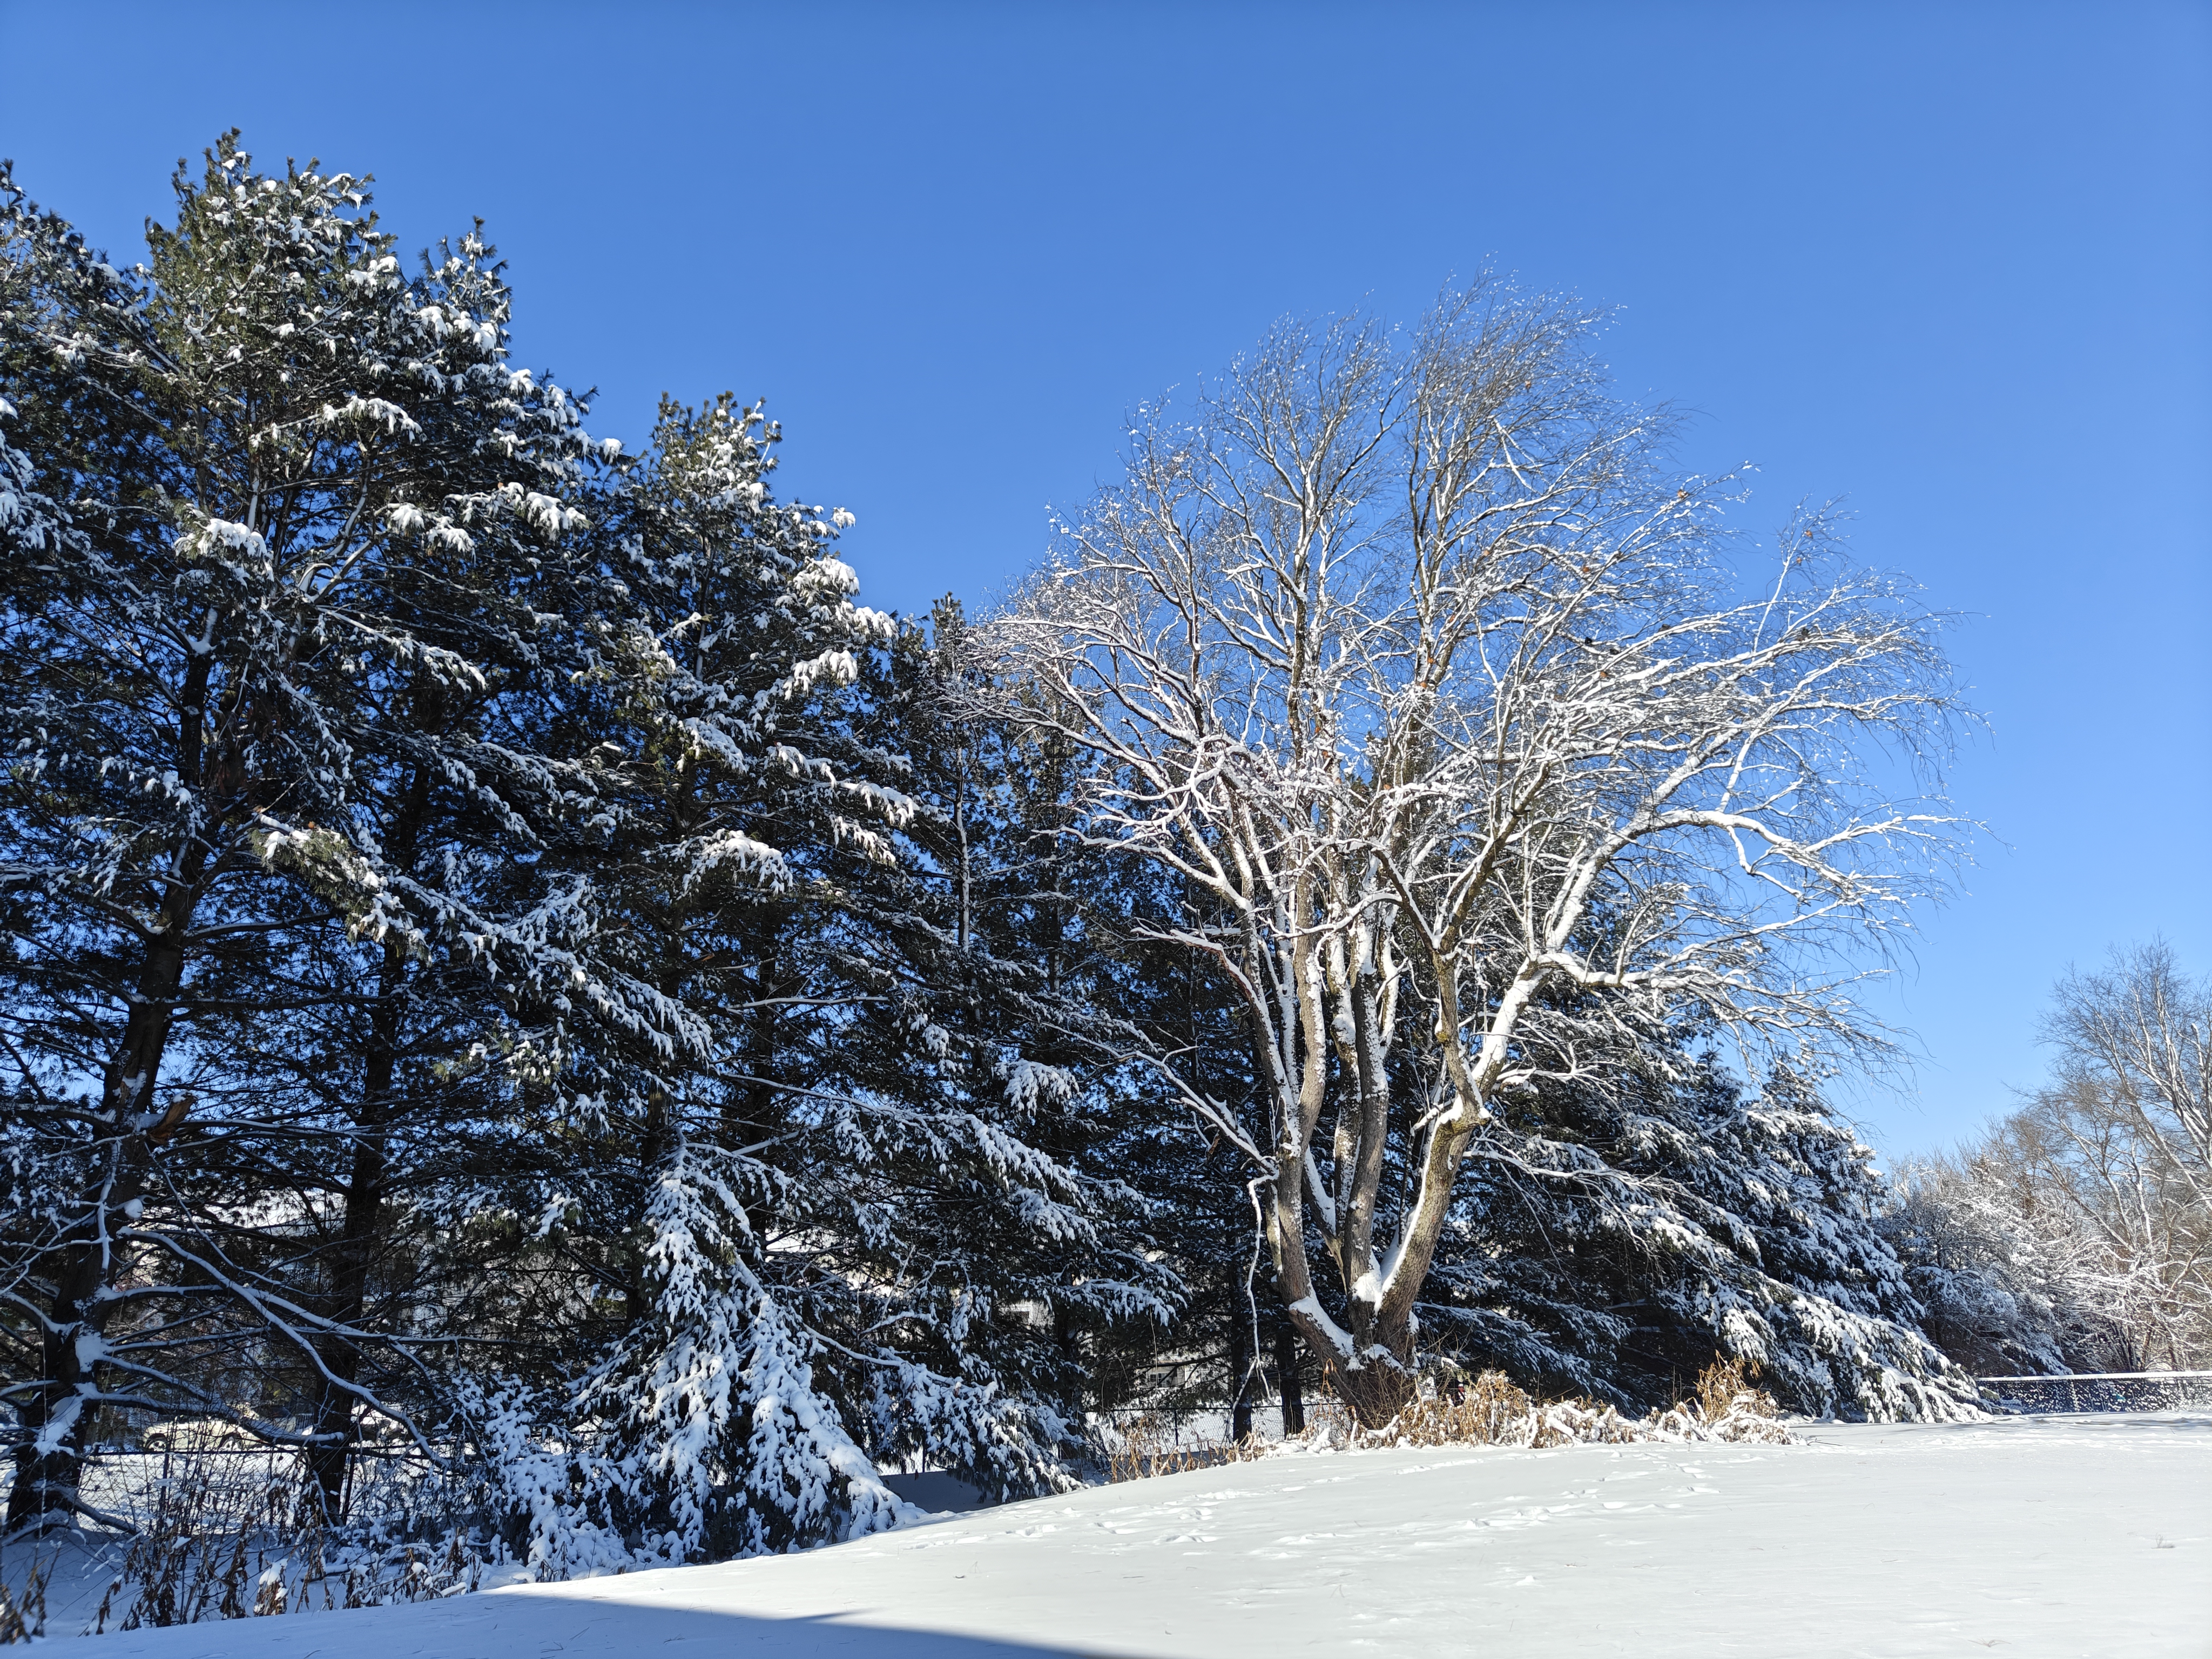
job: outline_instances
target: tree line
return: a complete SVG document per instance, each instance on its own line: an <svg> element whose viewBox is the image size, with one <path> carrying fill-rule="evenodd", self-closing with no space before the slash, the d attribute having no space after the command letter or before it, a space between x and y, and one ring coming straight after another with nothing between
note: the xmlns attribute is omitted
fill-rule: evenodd
<svg viewBox="0 0 2212 1659"><path fill-rule="evenodd" d="M589 435L587 398L510 360L508 278L480 228L409 261L349 174L257 169L233 134L176 179L175 216L125 270L0 177L0 1382L14 1462L8 1527L102 1521L87 1464L163 1418L216 1418L299 1456L319 1513L341 1518L363 1460L401 1454L471 1480L483 1513L544 1571L718 1557L853 1535L902 1513L885 1469L947 1468L1003 1497L1063 1486L1097 1450L1096 1418L1133 1405L1284 1410L1323 1387L1381 1422L1428 1376L1500 1366L1529 1384L1645 1405L1728 1353L1807 1411L1946 1415L1972 1401L1955 1309L1989 1274L1937 1235L1954 1170L1920 1172L1902 1209L1820 1089L1832 1066L1881 1052L1851 981L1940 881L1964 830L1936 776L1960 704L1932 618L1898 585L1855 569L1819 514L1792 523L1746 594L1726 516L1736 486L1670 471L1668 414L1619 403L1591 355L1595 317L1492 283L1448 295L1420 329L1285 325L1192 405L1140 418L1123 471L1000 612L902 619L866 607L836 544L851 519L776 495L781 432L757 404L666 402L641 451ZM2166 1187L2201 1214L2203 1146Z"/></svg>
<svg viewBox="0 0 2212 1659"><path fill-rule="evenodd" d="M2058 984L2042 1034L2054 1060L2051 1080L2028 1091L2020 1105L1949 1154L1909 1164L1885 1218L1886 1233L1905 1262L1927 1331L1961 1362L1983 1376L2212 1370L2212 984L2190 979L2169 945L2155 944L2117 951L2103 969L2070 972Z"/></svg>

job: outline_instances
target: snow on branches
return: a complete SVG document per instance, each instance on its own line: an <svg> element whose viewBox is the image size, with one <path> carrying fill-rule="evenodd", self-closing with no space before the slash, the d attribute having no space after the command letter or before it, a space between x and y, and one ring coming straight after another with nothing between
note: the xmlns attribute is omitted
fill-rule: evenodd
<svg viewBox="0 0 2212 1659"><path fill-rule="evenodd" d="M1729 482L1675 477L1664 465L1669 417L1613 403L1587 349L1593 318L1488 284L1449 295L1409 338L1355 318L1313 330L1285 323L1202 396L1188 422L1151 410L1137 423L1124 470L992 629L1006 671L1037 684L1036 721L1095 757L1082 833L1170 870L1218 918L1162 930L1233 982L1264 1067L1265 1121L1248 1127L1201 1087L1183 1087L1189 1108L1244 1153L1270 1197L1266 1231L1291 1316L1371 1421L1386 1419L1411 1388L1413 1317L1473 1139L1509 1098L1547 1079L1599 1080L1609 1042L1692 1006L1751 1043L1880 1045L1847 989L1858 946L1877 946L1938 884L1957 819L1938 798L1888 798L1883 746L1932 765L1958 706L1929 618L1893 583L1850 569L1818 517L1790 525L1762 572L1740 572L1721 556ZM1308 1267L1310 1228L1337 1282L1330 1313Z"/></svg>
<svg viewBox="0 0 2212 1659"><path fill-rule="evenodd" d="M933 896L903 878L916 773L871 710L896 632L833 550L851 515L778 501L768 485L778 435L757 408L670 406L642 456L590 437L578 398L508 359L509 291L493 249L474 232L409 264L349 174L258 170L232 135L177 182L176 215L126 272L1 184L0 700L0 864L15 951L1 967L9 1228L0 1334L16 1466L10 1524L46 1525L80 1511L87 1436L116 1413L211 1414L303 1455L312 1499L335 1520L363 1443L390 1432L454 1473L472 1447L501 1462L485 1498L550 1574L819 1541L905 1514L877 1472L904 1457L945 1461L998 1492L1051 1488L1073 1439L1050 1305L1161 1311L1162 1274L1102 1271L1117 1189L1044 1145L1078 1109L1067 1070L1032 1055L1039 1020L943 981ZM973 1028L933 1045L932 1009Z"/></svg>
<svg viewBox="0 0 2212 1659"><path fill-rule="evenodd" d="M927 629L868 608L839 544L853 517L776 495L777 428L757 404L667 402L640 450L590 435L581 398L511 359L507 277L479 228L409 261L353 174L257 167L232 134L176 180L175 213L127 270L0 183L0 1341L15 1528L88 1520L86 1459L155 1417L197 1417L298 1455L300 1524L343 1525L367 1459L395 1456L453 1501L452 1525L553 1577L805 1547L911 1519L891 1475L941 1468L999 1498L1062 1489L1094 1447L1085 1411L1228 1361L1243 1409L1261 1364L1251 1206L1273 1252L1276 1370L1297 1382L1298 1337L1370 1427L1413 1396L1415 1344L1626 1400L1657 1387L1633 1354L1734 1355L1809 1408L1940 1414L1955 1379L1907 1332L1912 1293L1866 1221L1863 1152L1809 1095L1731 1093L1704 1046L1725 1032L1789 1054L1876 1048L1841 969L1935 888L1954 828L1939 799L1887 799L1875 746L1932 759L1955 708L1929 621L1895 587L1849 568L1817 518L1793 525L1752 592L1721 555L1725 485L1665 471L1666 419L1609 401L1577 313L1485 289L1454 297L1407 343L1360 323L1278 332L1181 423L1148 414L1127 469L1007 612L978 629L948 599Z"/></svg>

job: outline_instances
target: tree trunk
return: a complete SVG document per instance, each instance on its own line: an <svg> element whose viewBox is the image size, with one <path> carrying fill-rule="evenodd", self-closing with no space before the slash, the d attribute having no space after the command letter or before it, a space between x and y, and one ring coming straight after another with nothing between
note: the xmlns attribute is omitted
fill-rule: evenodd
<svg viewBox="0 0 2212 1659"><path fill-rule="evenodd" d="M103 1075L99 1175L84 1197L82 1211L65 1236L43 1329L40 1387L14 1396L22 1440L16 1449L7 1516L7 1530L49 1525L76 1510L86 1413L98 1401L99 1345L116 1304L104 1294L120 1263L115 1233L136 1212L153 1150L175 1133L188 1107L183 1098L156 1113L157 1083L186 966L186 942L212 850L206 836L193 833L175 850L119 1044ZM192 659L181 688L179 775L194 790L204 789L202 717L211 661L204 654Z"/></svg>
<svg viewBox="0 0 2212 1659"><path fill-rule="evenodd" d="M358 1330L365 1316L368 1280L380 1240L388 1156L385 1132L365 1127L356 1141L345 1194L343 1231L332 1263L325 1313L333 1322ZM330 1331L319 1339L316 1351L324 1370L313 1416L312 1431L318 1438L305 1455L311 1486L308 1500L319 1505L319 1518L326 1523L337 1521L343 1512L346 1477L356 1435L352 1386L359 1381L362 1355L358 1341Z"/></svg>
<svg viewBox="0 0 2212 1659"><path fill-rule="evenodd" d="M6 1521L8 1533L64 1522L73 1514L82 1473L82 1413L95 1386L92 1366L81 1362L80 1338L100 1335L103 1310L98 1295L107 1281L112 1255L106 1240L79 1238L63 1251L41 1346L41 1383L36 1391L16 1395L16 1409L24 1439L17 1447ZM118 1168L118 1190L135 1187ZM118 1165L127 1156L121 1144L114 1149Z"/></svg>
<svg viewBox="0 0 2212 1659"><path fill-rule="evenodd" d="M1415 1382L1410 1325L1401 1325L1393 1333L1378 1325L1371 1331L1372 1341L1363 1340L1356 1364L1330 1363L1327 1369L1328 1382L1363 1428L1376 1429L1386 1426L1414 1396ZM1358 1333L1363 1339L1371 1334Z"/></svg>
<svg viewBox="0 0 2212 1659"><path fill-rule="evenodd" d="M402 944L388 940L379 971L378 999L371 1013L362 1094L343 1204L341 1235L331 1266L324 1312L332 1323L358 1330L366 1315L369 1279L384 1241L390 1127L396 1106L397 1059L402 1038L402 1004L407 984L407 957ZM324 1374L319 1380L311 1427L317 1438L306 1453L309 1503L319 1506L319 1518L327 1524L340 1518L357 1432L353 1385L359 1382L362 1355L357 1340L326 1331L314 1345ZM429 781L426 770L416 770L386 845L396 868L410 870L428 804Z"/></svg>
<svg viewBox="0 0 2212 1659"><path fill-rule="evenodd" d="M1240 1443L1251 1435L1253 1412L1252 1399L1256 1357L1254 1352L1251 1309L1244 1291L1244 1276L1232 1259L1229 1304L1229 1363L1231 1391L1231 1440Z"/></svg>
<svg viewBox="0 0 2212 1659"><path fill-rule="evenodd" d="M1273 1340L1278 1390L1281 1401L1282 1431L1285 1438L1304 1434L1305 1427L1301 1367L1296 1329L1286 1318L1278 1324Z"/></svg>
<svg viewBox="0 0 2212 1659"><path fill-rule="evenodd" d="M135 1213L130 1208L142 1195L152 1150L176 1130L186 1109L181 1099L158 1116L154 1111L157 1082L185 964L183 940L196 904L198 879L204 863L204 845L194 842L164 906L161 930L150 941L121 1042L103 1078L101 1170L84 1198L82 1212L66 1234L43 1328L40 1386L14 1396L22 1440L17 1447L7 1514L7 1530L54 1524L76 1510L87 1411L98 1401L98 1347L115 1303L103 1296L119 1263L115 1232Z"/></svg>

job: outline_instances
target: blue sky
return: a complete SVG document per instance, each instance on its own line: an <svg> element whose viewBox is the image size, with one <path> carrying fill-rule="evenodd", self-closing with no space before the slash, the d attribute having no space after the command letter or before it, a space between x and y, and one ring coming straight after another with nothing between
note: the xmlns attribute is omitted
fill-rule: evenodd
<svg viewBox="0 0 2212 1659"><path fill-rule="evenodd" d="M1954 1140L2039 1075L2033 1024L2053 978L2160 932L2202 972L2212 957L2212 5L1381 5L96 7L0 0L0 147L31 191L121 256L165 203L169 167L236 124L256 155L375 172L386 224L415 246L483 216L519 286L521 355L600 393L594 428L635 441L659 393L765 395L787 432L785 488L858 514L846 547L873 603L916 610L947 590L984 603L1042 548L1048 503L1074 506L1112 466L1123 409L1218 368L1278 315L1366 305L1410 319L1446 280L1490 267L1618 309L1606 351L1626 392L1695 409L1686 467L1760 466L1747 523L1771 526L1801 496L1847 498L1862 557L1917 578L1934 606L1964 613L1954 651L1990 726L1960 753L1954 792L1993 831L1960 898L1929 917L1906 972L1872 1002L1915 1036L1908 1083L1847 1097L1882 1150L1898 1155Z"/></svg>

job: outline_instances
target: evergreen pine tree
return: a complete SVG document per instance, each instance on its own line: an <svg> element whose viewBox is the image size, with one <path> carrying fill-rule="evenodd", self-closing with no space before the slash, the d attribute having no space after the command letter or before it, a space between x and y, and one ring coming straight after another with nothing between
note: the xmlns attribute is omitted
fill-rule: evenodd
<svg viewBox="0 0 2212 1659"><path fill-rule="evenodd" d="M31 1109L20 1131L75 1173L14 1231L25 1340L39 1351L9 1390L21 1427L10 1517L18 1523L74 1507L85 1413L95 1407L228 1409L201 1378L119 1337L146 1306L179 1297L289 1347L320 1380L308 1439L342 1444L354 1405L362 1276L384 1183L377 1148L393 1114L401 1003L421 962L471 982L474 1052L517 1089L559 1071L569 1008L639 1030L670 1020L666 1007L592 965L588 884L549 884L529 855L556 822L590 806L588 772L516 739L574 651L558 607L589 448L575 400L506 362L507 294L488 248L471 236L408 279L358 180L299 168L258 173L230 137L195 180L179 170L176 224L149 230L149 264L120 273L8 185L0 212L8 258L0 372L33 489L60 507L59 533L10 528L0 644L15 690L3 713L11 927L7 1001ZM302 1156L301 1122L194 1121L188 1075L225 1067L223 1021L286 1006L349 1011L361 1022L351 1090L313 1125L325 1150ZM334 1209L337 1237L302 1304L297 1276L257 1286L204 1230L203 1164L250 1168L237 1146L258 1135L291 1143L277 1163L323 1174L293 1188L295 1228L313 1235ZM342 937L367 962L319 974ZM124 1295L115 1281L132 1262L155 1264ZM230 1089L222 1098L268 1105L270 1091Z"/></svg>

